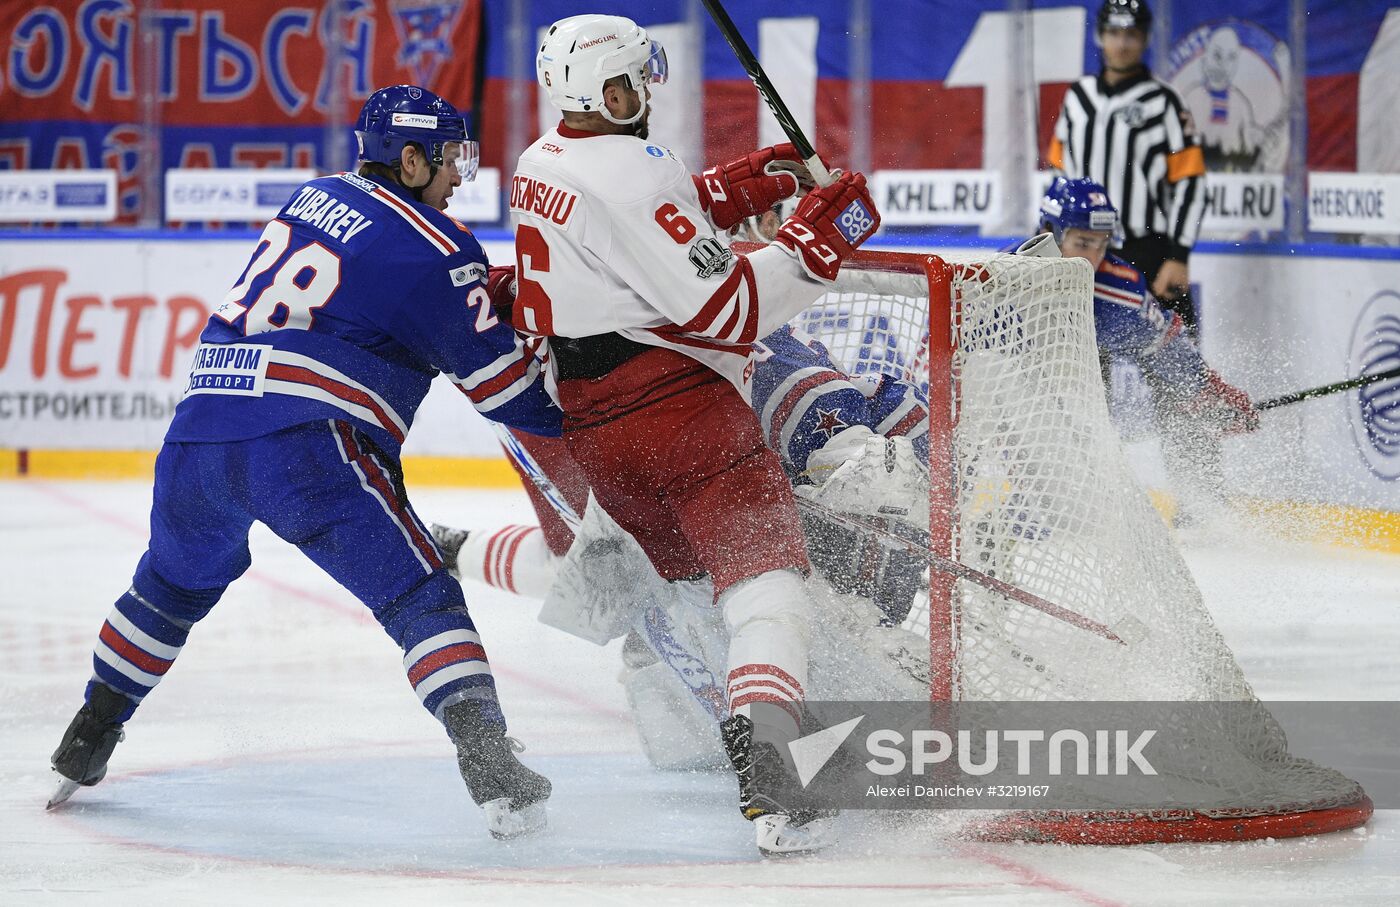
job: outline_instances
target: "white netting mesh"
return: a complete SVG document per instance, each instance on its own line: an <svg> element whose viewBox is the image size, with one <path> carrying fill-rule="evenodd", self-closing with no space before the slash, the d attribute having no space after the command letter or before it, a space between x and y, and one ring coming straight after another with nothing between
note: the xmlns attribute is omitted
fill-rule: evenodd
<svg viewBox="0 0 1400 907"><path fill-rule="evenodd" d="M1191 802L1206 816L1294 813L1352 803L1363 796L1359 786L1338 773L1289 755L1284 735L1254 695L1215 625L1164 523L1131 472L1108 413L1095 341L1091 304L1091 270L1083 261L996 255L955 267L952 314L940 300L933 317L954 319L957 340L952 363L932 370L953 380L957 405L953 474L956 509L954 549L959 560L1107 626L1127 643L1119 644L963 581L954 588L954 697L963 700L1219 702L1251 703L1206 726L1174 727L1184 763L1165 770L1164 802ZM799 320L852 373L881 372L928 387L929 292L927 278L905 272L916 257L845 270L836 290ZM927 632L927 607L906 623ZM1182 721L1200 721L1201 710L1182 710ZM933 463L932 476L948 476L946 465Z"/></svg>

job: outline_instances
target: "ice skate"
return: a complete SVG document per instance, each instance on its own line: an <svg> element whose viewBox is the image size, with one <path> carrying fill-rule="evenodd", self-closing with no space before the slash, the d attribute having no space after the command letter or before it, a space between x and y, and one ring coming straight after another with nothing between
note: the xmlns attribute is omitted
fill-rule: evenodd
<svg viewBox="0 0 1400 907"><path fill-rule="evenodd" d="M429 529L430 533L441 554L444 568L454 577L461 579L458 560L461 549L470 533L470 530L458 529L435 523L429 523Z"/></svg>
<svg viewBox="0 0 1400 907"><path fill-rule="evenodd" d="M739 782L741 814L754 823L756 846L765 857L792 856L820 851L831 842L834 811L794 807L792 798L797 794L796 787L777 750L771 743L754 740L754 725L746 715L735 715L721 724L721 737Z"/></svg>
<svg viewBox="0 0 1400 907"><path fill-rule="evenodd" d="M130 704L127 698L105 686L99 685L94 688L92 700L80 709L68 727L59 746L51 758L53 770L61 776L60 784L47 803L46 808L52 810L68 800L79 787L95 785L105 777L108 762L117 743L124 739L123 725L114 719Z"/></svg>
<svg viewBox="0 0 1400 907"><path fill-rule="evenodd" d="M518 741L503 735L497 727L481 718L482 702L467 700L448 707L444 717L448 732L457 747L459 768L474 801L484 811L489 832L497 839L509 839L540 831L547 826L546 803L552 790L550 780L521 764L514 754L525 749Z"/></svg>

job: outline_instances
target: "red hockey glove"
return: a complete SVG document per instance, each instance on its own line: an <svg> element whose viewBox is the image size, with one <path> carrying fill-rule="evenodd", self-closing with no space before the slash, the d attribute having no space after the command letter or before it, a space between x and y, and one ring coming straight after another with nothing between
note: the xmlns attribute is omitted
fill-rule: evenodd
<svg viewBox="0 0 1400 907"><path fill-rule="evenodd" d="M725 165L710 167L699 176L693 176L699 195L701 206L720 230L728 230L745 219L771 209L777 203L799 192L799 173L795 171L801 160L792 144L785 143L756 151Z"/></svg>
<svg viewBox="0 0 1400 907"><path fill-rule="evenodd" d="M1187 410L1216 422L1224 434L1229 435L1255 431L1260 425L1259 416L1247 393L1227 383L1212 369L1207 368L1204 373L1205 383L1195 399L1188 404Z"/></svg>
<svg viewBox="0 0 1400 907"><path fill-rule="evenodd" d="M493 308L498 316L509 323L517 293L515 266L494 266L489 268L486 287Z"/></svg>
<svg viewBox="0 0 1400 907"><path fill-rule="evenodd" d="M775 241L794 253L810 276L824 282L834 282L842 262L878 229L881 219L861 173L844 173L832 184L809 192L801 201L793 215L786 220L778 230Z"/></svg>

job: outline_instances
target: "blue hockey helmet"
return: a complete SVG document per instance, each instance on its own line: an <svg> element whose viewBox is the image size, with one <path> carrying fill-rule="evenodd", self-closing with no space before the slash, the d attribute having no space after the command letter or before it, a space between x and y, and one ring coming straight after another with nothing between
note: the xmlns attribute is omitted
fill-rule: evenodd
<svg viewBox="0 0 1400 907"><path fill-rule="evenodd" d="M1109 234L1111 245L1121 245L1122 235L1118 212L1109 199L1106 189L1100 184L1088 179L1070 179L1056 176L1041 200L1040 213L1042 223L1049 226L1058 242L1063 240L1064 230L1078 229Z"/></svg>
<svg viewBox="0 0 1400 907"><path fill-rule="evenodd" d="M471 181L477 172L478 144L468 139L465 120L453 105L431 91L413 85L397 85L377 90L366 99L355 126L360 159L399 168L401 150L408 144L416 144L421 148L434 172L443 165L445 146L456 143L463 147L457 167L464 181Z"/></svg>

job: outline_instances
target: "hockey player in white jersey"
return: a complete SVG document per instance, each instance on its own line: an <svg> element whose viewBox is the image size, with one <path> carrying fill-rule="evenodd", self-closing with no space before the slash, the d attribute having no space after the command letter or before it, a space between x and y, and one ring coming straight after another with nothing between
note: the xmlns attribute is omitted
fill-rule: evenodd
<svg viewBox="0 0 1400 907"><path fill-rule="evenodd" d="M807 195L771 245L749 256L735 256L715 234L797 192L798 177L773 165L797 157L789 148L767 149L695 177L669 149L647 140L648 84L666 78L665 52L638 25L620 16L576 16L551 25L537 55L537 77L564 119L523 153L511 185L510 206L517 251L516 328L548 337L569 452L585 473L600 504L636 539L662 578L675 583L709 575L731 639L725 688L730 714L721 731L740 782L741 811L755 822L758 845L768 853L819 847L821 834L815 814L792 806L775 787L782 773L777 746L797 734L805 695L808 605L802 576L809 570L791 490L747 403L755 342L820 297L848 255L874 232L880 222L862 176L851 172Z"/></svg>

